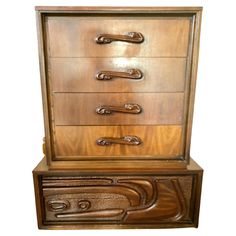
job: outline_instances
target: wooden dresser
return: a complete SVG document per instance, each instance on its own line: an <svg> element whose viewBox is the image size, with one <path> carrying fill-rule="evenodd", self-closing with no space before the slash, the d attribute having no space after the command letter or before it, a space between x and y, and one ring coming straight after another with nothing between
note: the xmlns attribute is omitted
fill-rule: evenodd
<svg viewBox="0 0 236 236"><path fill-rule="evenodd" d="M41 78L45 129L45 135L43 147L45 157L33 171L38 221L39 228L50 229L117 228L197 227L201 190L202 170L190 157L190 142L198 58L201 12L201 7L161 7L139 8L121 7L117 8L103 7L36 7L38 26L38 32Z"/></svg>

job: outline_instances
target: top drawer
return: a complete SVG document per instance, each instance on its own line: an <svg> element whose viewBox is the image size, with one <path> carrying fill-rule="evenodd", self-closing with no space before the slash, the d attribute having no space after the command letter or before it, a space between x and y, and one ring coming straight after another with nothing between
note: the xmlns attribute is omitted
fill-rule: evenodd
<svg viewBox="0 0 236 236"><path fill-rule="evenodd" d="M191 18L189 17L121 17L117 16L111 17L103 17L65 16L52 16L47 18L47 29L49 48L49 57L118 57L122 56L129 57L185 57L187 56ZM110 43L100 44L96 43L96 36L103 34L108 34L113 38L118 39L122 38L129 39L128 32L136 32L142 34L144 38L143 42L138 43L119 41L114 41Z"/></svg>

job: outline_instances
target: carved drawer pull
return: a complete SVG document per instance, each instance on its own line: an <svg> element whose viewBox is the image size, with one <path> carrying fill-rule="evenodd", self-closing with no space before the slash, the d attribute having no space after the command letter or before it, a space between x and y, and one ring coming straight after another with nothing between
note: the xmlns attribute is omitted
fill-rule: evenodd
<svg viewBox="0 0 236 236"><path fill-rule="evenodd" d="M142 109L140 105L136 104L127 103L129 104L124 104L124 106L106 106L106 105L98 107L96 110L96 113L102 115L110 114L114 112L119 112L126 113L137 114L141 113Z"/></svg>
<svg viewBox="0 0 236 236"><path fill-rule="evenodd" d="M140 138L136 136L125 136L123 137L118 138L110 137L102 137L100 138L96 141L97 145L106 146L106 145L117 144L135 145L137 145L141 144L141 142L142 142Z"/></svg>
<svg viewBox="0 0 236 236"><path fill-rule="evenodd" d="M138 80L136 79L141 79L143 76L142 72L138 69L130 69L126 71L128 72L107 71L101 71L96 74L96 79L101 80L110 80L114 78L132 79Z"/></svg>
<svg viewBox="0 0 236 236"><path fill-rule="evenodd" d="M139 32L128 32L128 33L123 35L109 34L99 34L96 38L96 43L99 44L106 44L110 43L114 41L121 41L131 43L142 43L144 40L144 36Z"/></svg>

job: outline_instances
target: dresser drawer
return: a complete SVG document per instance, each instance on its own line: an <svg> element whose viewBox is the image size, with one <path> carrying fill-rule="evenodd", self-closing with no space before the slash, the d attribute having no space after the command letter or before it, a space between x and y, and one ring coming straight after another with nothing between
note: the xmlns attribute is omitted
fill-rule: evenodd
<svg viewBox="0 0 236 236"><path fill-rule="evenodd" d="M191 17L120 17L105 17L61 16L51 16L46 18L47 24L48 44L50 57L105 57L109 56L116 57L124 56L129 57L186 57L187 55L190 32ZM140 32L144 38L143 42L141 36L141 43L136 43L124 41L115 41L118 39L128 39L128 41L132 41L133 37L126 34L129 32L135 32L135 35L139 35ZM96 42L96 38L99 38L100 35L104 36L105 41L111 38L116 40L109 43L101 44ZM140 35L134 38L140 39Z"/></svg>
<svg viewBox="0 0 236 236"><path fill-rule="evenodd" d="M159 158L161 159L170 158L174 159L182 155L182 126L170 126L55 126L55 157L58 159L72 160L87 159L91 158L94 159L101 159L106 158L119 160L122 159L127 159L127 157L136 159L151 158ZM132 139L124 138L128 136L133 138ZM110 139L115 138L115 141ZM124 144L120 144L121 141Z"/></svg>
<svg viewBox="0 0 236 236"><path fill-rule="evenodd" d="M94 226L98 227L108 225L111 227L137 227L160 227L165 224L169 227L192 226L197 226L201 186L202 171L199 167L192 165L187 169L175 170L162 170L158 172L152 171L145 173L142 169L124 174L118 173L108 173L104 170L102 174L96 174L90 175L89 171L81 174L80 171L48 171L40 165L34 172L34 176L36 192L36 198L38 210L38 219L40 228L58 227L63 226L67 229L71 227L84 228Z"/></svg>
<svg viewBox="0 0 236 236"><path fill-rule="evenodd" d="M50 58L50 78L52 82L52 90L55 92L183 92L185 88L186 60L185 58L121 58ZM134 72L132 78L128 78L129 74L128 72L133 69L137 69L140 70L142 74L138 78ZM110 80L102 79L102 78L103 74L110 75ZM127 76L125 79L118 76Z"/></svg>
<svg viewBox="0 0 236 236"><path fill-rule="evenodd" d="M182 124L184 93L56 93L54 96L54 119L56 125L123 125L146 124Z"/></svg>
<svg viewBox="0 0 236 236"><path fill-rule="evenodd" d="M135 223L171 221L189 220L189 211L193 177L191 176L172 176L142 177L138 176L128 177L98 177L94 176L91 178L76 177L66 178L55 178L45 177L42 181L42 187L45 210L45 222L85 222L112 222Z"/></svg>

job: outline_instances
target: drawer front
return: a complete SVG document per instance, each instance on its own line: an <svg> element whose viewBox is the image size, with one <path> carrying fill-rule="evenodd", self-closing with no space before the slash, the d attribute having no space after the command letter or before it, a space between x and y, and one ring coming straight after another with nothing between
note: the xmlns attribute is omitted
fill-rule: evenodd
<svg viewBox="0 0 236 236"><path fill-rule="evenodd" d="M43 177L42 182L42 191L44 224L83 223L96 223L101 224L106 223L133 224L141 224L173 223L180 222L190 223L192 219L191 209L194 196L192 196L193 190L193 184L196 180L196 175L184 175L180 176L176 175L163 176L162 175L145 177L137 176L112 176L102 177L100 176L86 177Z"/></svg>
<svg viewBox="0 0 236 236"><path fill-rule="evenodd" d="M78 17L66 16L54 17L52 16L47 18L47 27L49 51L51 57L103 57L110 56L115 57L119 56L134 57L185 57L187 56L191 18L189 17L98 17ZM119 38L131 38L127 33L130 32L140 33L143 35L144 39L142 43L135 43L124 41L115 41ZM104 38L114 38L116 40L110 43L100 44L96 43L96 38L101 34L109 34L110 36Z"/></svg>
<svg viewBox="0 0 236 236"><path fill-rule="evenodd" d="M186 67L186 58L50 58L50 76L52 83L52 90L55 92L182 92L184 91ZM142 73L142 77L137 80L135 76L131 78L112 77L108 80L102 80L96 79L96 76L101 74L103 71L112 73L119 72L123 75L132 69L139 69Z"/></svg>
<svg viewBox="0 0 236 236"><path fill-rule="evenodd" d="M182 155L182 127L170 125L171 126L56 126L54 131L55 135L55 159L65 160L96 159L113 159L117 160L130 158L139 159L147 158L174 159ZM128 136L133 138L124 138ZM115 141L110 139L115 138Z"/></svg>
<svg viewBox="0 0 236 236"><path fill-rule="evenodd" d="M160 124L181 124L183 119L183 109L184 93L165 93L167 94L159 93L75 93L56 93L54 96L54 117L56 125L124 125L147 124L151 125Z"/></svg>

